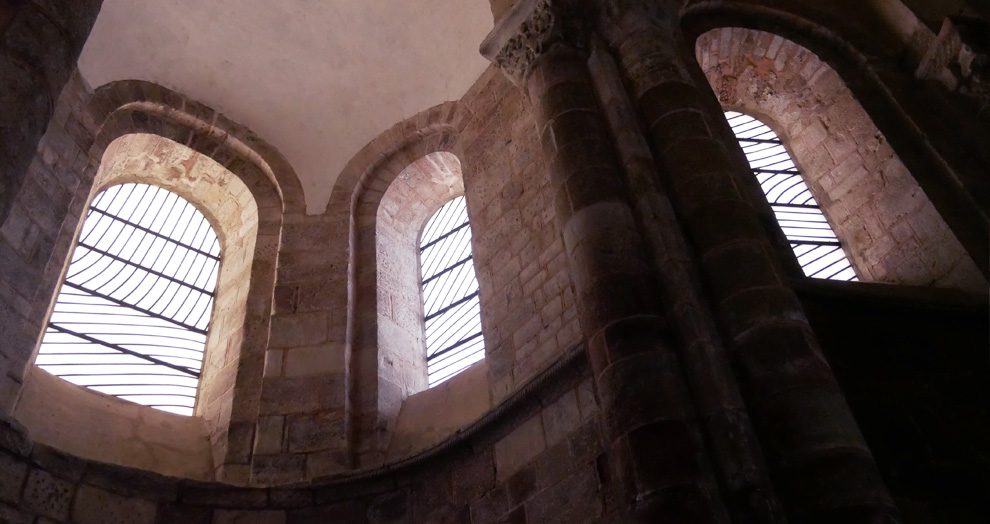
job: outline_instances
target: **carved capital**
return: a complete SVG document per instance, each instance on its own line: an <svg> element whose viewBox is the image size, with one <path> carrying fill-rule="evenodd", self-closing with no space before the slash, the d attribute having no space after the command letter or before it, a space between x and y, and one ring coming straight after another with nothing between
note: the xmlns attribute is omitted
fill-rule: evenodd
<svg viewBox="0 0 990 524"><path fill-rule="evenodd" d="M521 85L536 60L555 45L565 45L578 49L585 49L586 32L582 18L574 12L566 8L564 0L529 0L518 3L513 10L489 36L482 45L481 52L501 69L516 85Z"/></svg>
<svg viewBox="0 0 990 524"><path fill-rule="evenodd" d="M957 93L969 99L977 105L980 116L985 117L990 113L990 51L982 37L985 33L980 20L961 17L945 18L941 30L924 55L916 71L916 76L921 79L932 79L942 84L948 91Z"/></svg>

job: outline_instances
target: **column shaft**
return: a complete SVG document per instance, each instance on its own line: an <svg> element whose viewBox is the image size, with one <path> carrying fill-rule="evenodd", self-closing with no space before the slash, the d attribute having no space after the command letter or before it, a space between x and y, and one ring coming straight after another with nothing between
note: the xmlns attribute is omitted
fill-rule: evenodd
<svg viewBox="0 0 990 524"><path fill-rule="evenodd" d="M655 276L660 285L663 316L669 319L678 357L683 364L685 376L696 407L699 424L705 434L723 492L723 498L735 521L754 524L786 521L775 495L757 439L709 306L703 292L697 262L685 240L668 195L658 186L656 165L640 126L636 112L625 90L616 63L603 42L597 42L588 64L624 169L624 179L628 187L637 224L643 233Z"/></svg>
<svg viewBox="0 0 990 524"><path fill-rule="evenodd" d="M51 117L55 102L76 66L76 62L102 4L102 0L62 0L47 2L31 2L24 0L0 0L0 107L0 208L0 225L4 222L36 151L36 147Z"/></svg>
<svg viewBox="0 0 990 524"><path fill-rule="evenodd" d="M645 257L607 125L598 106L584 56L568 46L556 45L536 60L526 82L556 197L557 219L563 233L584 332L602 403L603 425L612 450L611 458L622 508L634 522L725 522L726 516L708 465L677 355L672 349L668 330L658 312L656 284Z"/></svg>

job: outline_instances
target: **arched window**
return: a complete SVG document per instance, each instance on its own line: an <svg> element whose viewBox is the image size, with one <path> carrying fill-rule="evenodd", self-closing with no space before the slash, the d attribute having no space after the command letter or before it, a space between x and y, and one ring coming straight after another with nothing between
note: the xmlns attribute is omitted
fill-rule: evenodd
<svg viewBox="0 0 990 524"><path fill-rule="evenodd" d="M471 232L465 198L461 196L450 201L434 214L426 224L420 240L420 252L427 360L428 386L433 387L485 357L480 316L480 303L471 247Z"/></svg>
<svg viewBox="0 0 990 524"><path fill-rule="evenodd" d="M807 277L851 281L859 280L836 235L780 139L768 126L751 116L728 110L725 115L750 164L776 217L794 252L800 265Z"/></svg>
<svg viewBox="0 0 990 524"><path fill-rule="evenodd" d="M35 362L39 367L70 382L140 404L183 415L193 414L220 261L220 247L216 234L201 212L177 194L151 185L130 183L110 187L96 196L88 212Z"/></svg>

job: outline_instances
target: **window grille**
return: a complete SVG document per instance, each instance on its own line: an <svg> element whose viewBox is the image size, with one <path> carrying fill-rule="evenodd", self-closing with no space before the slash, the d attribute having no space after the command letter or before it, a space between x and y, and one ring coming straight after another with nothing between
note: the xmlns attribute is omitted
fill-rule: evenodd
<svg viewBox="0 0 990 524"><path fill-rule="evenodd" d="M43 369L70 382L140 404L183 415L193 413L220 259L220 247L216 234L200 211L178 195L154 186L133 183L114 186L100 193L90 206L35 362Z"/></svg>
<svg viewBox="0 0 990 524"><path fill-rule="evenodd" d="M426 341L428 382L430 387L437 385L476 362L484 358L485 351L481 328L478 288L471 248L471 233L464 196L451 200L432 216L427 223L420 241L420 253Z"/></svg>
<svg viewBox="0 0 990 524"><path fill-rule="evenodd" d="M858 280L852 266L821 209L779 138L769 127L751 116L729 110L725 115L750 164L799 263L806 276L815 278L851 281Z"/></svg>

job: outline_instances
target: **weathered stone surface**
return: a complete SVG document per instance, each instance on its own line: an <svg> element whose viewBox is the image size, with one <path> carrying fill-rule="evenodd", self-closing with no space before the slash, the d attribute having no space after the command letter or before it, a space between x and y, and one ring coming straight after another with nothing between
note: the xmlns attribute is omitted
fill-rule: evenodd
<svg viewBox="0 0 990 524"><path fill-rule="evenodd" d="M25 507L42 515L58 520L64 520L68 517L70 507L75 489L73 483L56 477L42 470L34 469L29 473L24 486L23 502Z"/></svg>
<svg viewBox="0 0 990 524"><path fill-rule="evenodd" d="M286 520L286 515L284 511L270 510L249 511L231 510L217 510L214 514L212 524L285 524Z"/></svg>
<svg viewBox="0 0 990 524"><path fill-rule="evenodd" d="M265 379L260 408L261 415L281 415L310 412L341 407L344 393L342 381L336 376L318 376L316 377L306 377L271 379Z"/></svg>
<svg viewBox="0 0 990 524"><path fill-rule="evenodd" d="M157 508L155 503L144 499L120 496L88 485L82 484L78 490L73 505L72 522L80 524L114 524L124 522L135 524L155 524Z"/></svg>
<svg viewBox="0 0 990 524"><path fill-rule="evenodd" d="M893 492L928 519L972 521L964 494L982 490L987 409L978 403L987 366L966 353L985 355L985 300L972 320L960 296L922 295L905 314L894 291L865 296L862 287L834 287L830 314L847 321L864 316L855 338L835 322L809 328L790 289L785 250L753 184L720 128L716 101L668 31L652 36L646 16L603 23L593 31L607 38L621 21L635 26L622 45L592 45L622 59L641 52L646 59L613 72L620 88L610 93L585 77L606 75L586 60L591 49L576 46L564 62L558 53L593 32L575 19L578 2L528 1L553 19L533 20L501 60L511 70L536 68L531 98L490 67L460 101L444 103L396 125L357 154L334 189L327 213L305 215L299 183L282 154L211 108L148 82L123 81L92 91L77 74L54 105L49 81L68 72L65 38L78 45L85 39L76 24L97 1L0 3L0 108L0 214L0 303L0 411L32 421L31 432L0 420L0 521L40 524L102 522L405 522L615 522L633 497L649 512L642 519L706 521L723 502L735 521L774 522L772 507L759 519L739 508L773 504L772 490L733 491L761 476L761 459L741 466L731 456L742 426L711 419L713 406L757 419L778 486L801 510L886 500L855 423L859 423ZM802 42L825 53L825 60L777 35L730 27L703 35L695 50L722 103L763 116L782 135L865 280L985 291L985 280L969 255L986 247L980 227L959 229L958 208L985 206L984 162L980 133L928 132L959 119L939 87L913 81L913 56L930 42L907 9L890 21L868 8L849 18L846 5L776 2L773 26L788 32L796 19L821 27ZM171 426L131 403L112 411L32 398L30 362L92 188L134 177L195 194L227 240L195 417ZM425 389L416 240L434 205L462 191L468 200L487 361L439 389ZM141 458L128 466L261 489L192 483L64 456L38 419L60 422L64 441L103 450L99 457L66 448L72 454L114 462L124 456ZM593 371L574 383L540 374L586 337ZM719 335L727 335L747 405L724 394L725 379L705 383L707 365L720 365ZM628 183L636 171L678 195L676 216ZM599 118L631 90L641 110L617 126ZM682 297L689 274L652 279L677 265L706 278L696 297ZM696 415L715 437L700 448L691 425ZM708 19L693 1L684 4L685 26ZM709 468L724 474L718 490L696 479ZM630 156L622 151L645 134L658 142ZM514 406L480 427L472 423L509 400ZM868 55L868 75L841 60ZM623 482L632 479L652 491L631 497ZM660 241L648 257L630 247L645 240ZM613 2L611 7L647 4L664 9L674 2ZM934 166L937 176L918 169L916 184L905 166ZM176 427L186 428L192 445L178 444ZM953 492L952 510L932 494ZM674 335L653 313L660 303ZM953 171L969 155L973 173ZM106 439L89 436L92 428L113 430ZM832 520L862 513L839 507ZM937 126L913 117L933 111ZM683 250L662 244L684 236ZM847 90L833 66L853 81ZM711 324L712 303L722 324Z"/></svg>
<svg viewBox="0 0 990 524"><path fill-rule="evenodd" d="M500 482L504 482L516 472L545 449L546 445L541 417L532 417L494 445L494 454L497 477Z"/></svg>
<svg viewBox="0 0 990 524"><path fill-rule="evenodd" d="M28 467L24 462L6 453L0 452L0 500L10 503L16 503L20 501L22 486L27 475Z"/></svg>

